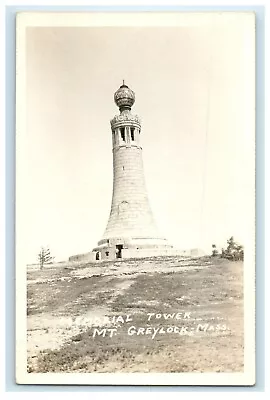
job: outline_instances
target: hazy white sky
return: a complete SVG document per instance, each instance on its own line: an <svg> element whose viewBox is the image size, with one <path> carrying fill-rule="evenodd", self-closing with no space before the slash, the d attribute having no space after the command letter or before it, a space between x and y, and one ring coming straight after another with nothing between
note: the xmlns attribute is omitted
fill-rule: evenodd
<svg viewBox="0 0 270 400"><path fill-rule="evenodd" d="M118 111L112 96L124 80L136 94L136 102L131 110L142 118L142 142L145 175L151 207L160 230L178 249L198 247L208 250L212 243L222 246L231 235L243 243L250 224L249 215L253 213L254 181L254 36L252 20L243 18L227 21L217 15L214 21L197 26L164 27L31 27L26 30L26 123L24 161L24 196L27 206L23 219L25 228L23 243L28 262L34 262L40 246L48 244L57 260L65 259L74 254L91 251L101 238L106 226L110 210L113 179L110 120Z"/></svg>

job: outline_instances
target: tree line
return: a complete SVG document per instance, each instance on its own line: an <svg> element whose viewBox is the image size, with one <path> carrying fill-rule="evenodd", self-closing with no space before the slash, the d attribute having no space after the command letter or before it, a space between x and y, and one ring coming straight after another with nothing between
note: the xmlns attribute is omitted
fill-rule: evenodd
<svg viewBox="0 0 270 400"><path fill-rule="evenodd" d="M227 247L222 249L220 254L218 250L217 251L217 246L214 244L212 244L212 256L215 257L220 256L218 257L229 259L227 260L237 261L244 260L244 247L235 241L233 236L227 240Z"/></svg>

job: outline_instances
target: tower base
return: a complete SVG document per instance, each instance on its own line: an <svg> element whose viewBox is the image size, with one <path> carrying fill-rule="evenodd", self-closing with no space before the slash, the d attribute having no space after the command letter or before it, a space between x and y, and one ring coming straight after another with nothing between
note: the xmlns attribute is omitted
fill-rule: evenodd
<svg viewBox="0 0 270 400"><path fill-rule="evenodd" d="M173 251L173 247L169 244L166 239L160 238L141 238L122 238L104 239L98 242L98 246L93 249L92 252L96 253L96 260L114 260L119 259L142 258L154 256L169 255Z"/></svg>
<svg viewBox="0 0 270 400"><path fill-rule="evenodd" d="M164 256L171 257L187 257L198 258L206 255L202 250L196 248L183 250L174 248L171 245L158 243L150 245L150 241L144 243L140 242L135 244L135 240L132 245L130 239L127 247L127 242L123 244L123 241L118 240L114 242L114 246L110 240L109 244L106 239L105 241L100 241L98 246L93 249L92 251L87 253L74 255L68 258L70 262L88 262L111 261L146 258L149 257L160 257ZM166 242L166 239L158 239Z"/></svg>

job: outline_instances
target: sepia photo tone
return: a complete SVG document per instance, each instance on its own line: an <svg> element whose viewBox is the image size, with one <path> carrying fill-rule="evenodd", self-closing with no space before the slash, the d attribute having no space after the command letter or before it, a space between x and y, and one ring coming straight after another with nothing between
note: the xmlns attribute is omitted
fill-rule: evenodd
<svg viewBox="0 0 270 400"><path fill-rule="evenodd" d="M95 13L62 14L22 13L17 16L16 187L17 383L146 384L167 385L243 384L252 385L255 381L254 309L255 267L255 19L253 13Z"/></svg>

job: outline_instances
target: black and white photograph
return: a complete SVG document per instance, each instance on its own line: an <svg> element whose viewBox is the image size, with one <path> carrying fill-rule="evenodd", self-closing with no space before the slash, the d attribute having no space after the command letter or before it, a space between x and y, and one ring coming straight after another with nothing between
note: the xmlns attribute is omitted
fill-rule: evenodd
<svg viewBox="0 0 270 400"><path fill-rule="evenodd" d="M16 29L16 381L20 384L201 385L255 385L255 14L251 12L93 12L69 13L23 12L17 14Z"/></svg>

